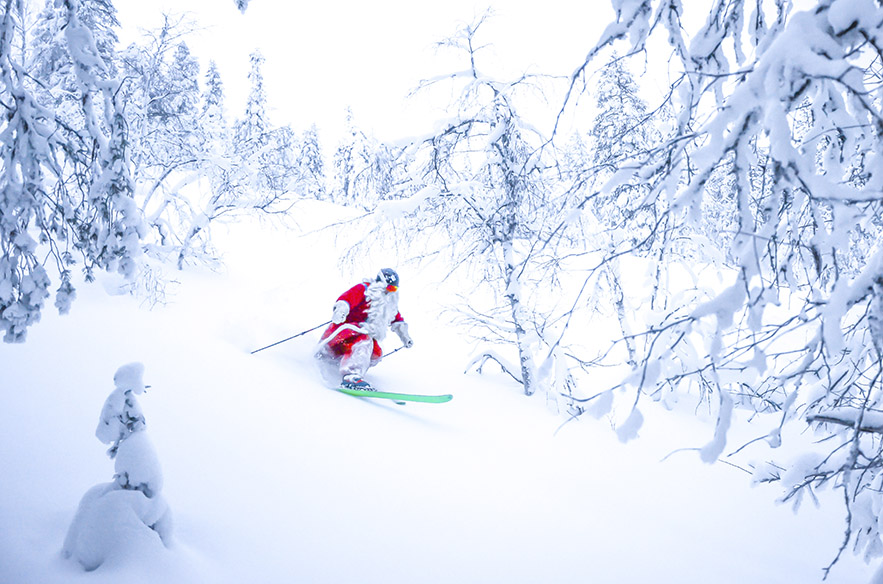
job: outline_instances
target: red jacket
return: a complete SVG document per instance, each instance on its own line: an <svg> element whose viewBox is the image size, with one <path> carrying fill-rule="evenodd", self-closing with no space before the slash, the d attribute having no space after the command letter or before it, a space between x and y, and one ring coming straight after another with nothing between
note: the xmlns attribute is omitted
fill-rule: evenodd
<svg viewBox="0 0 883 584"><path fill-rule="evenodd" d="M345 321L346 323L359 324L364 323L368 317L368 311L370 304L365 295L369 283L363 282L354 286L342 294L337 301L343 301L350 305L350 310ZM402 315L398 311L392 322L398 322L403 321Z"/></svg>
<svg viewBox="0 0 883 584"><path fill-rule="evenodd" d="M323 341L334 335L327 345L329 351L338 357L342 357L350 353L353 345L360 341L369 339L369 336L349 329L338 331L344 324L361 325L367 321L370 303L365 293L369 286L370 282L363 282L354 286L342 294L337 300L348 303L350 309L345 321L339 324L332 323L324 332L321 338ZM374 340L372 362L379 360L383 354L378 342ZM391 322L403 322L403 318L398 311Z"/></svg>

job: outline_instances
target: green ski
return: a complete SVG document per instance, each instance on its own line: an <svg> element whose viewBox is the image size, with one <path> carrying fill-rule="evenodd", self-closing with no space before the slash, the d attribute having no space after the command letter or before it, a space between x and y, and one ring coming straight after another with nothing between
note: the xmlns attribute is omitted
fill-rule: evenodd
<svg viewBox="0 0 883 584"><path fill-rule="evenodd" d="M342 387L337 387L338 391L353 396L385 399L389 399L398 402L406 401L428 403L444 403L450 401L454 397L450 394L438 395L423 395L396 393L382 391L372 390L354 389Z"/></svg>

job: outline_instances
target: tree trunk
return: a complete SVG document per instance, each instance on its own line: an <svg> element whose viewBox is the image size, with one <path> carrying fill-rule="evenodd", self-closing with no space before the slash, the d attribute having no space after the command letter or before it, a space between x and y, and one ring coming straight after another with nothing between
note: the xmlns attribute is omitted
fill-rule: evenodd
<svg viewBox="0 0 883 584"><path fill-rule="evenodd" d="M524 315L525 310L522 304L520 296L520 283L515 267L513 246L511 241L503 241L502 245L505 268L506 296L509 300L516 337L516 344L518 351L523 386L525 395L530 396L535 392L535 378L533 361L530 351L530 343L524 327L526 319Z"/></svg>
<svg viewBox="0 0 883 584"><path fill-rule="evenodd" d="M627 350L628 358L628 364L633 368L638 367L637 358L637 353L634 340L631 336L631 331L628 325L625 304L625 299L621 284L619 277L619 263L617 259L613 259L607 266L605 271L614 301L617 317Z"/></svg>
<svg viewBox="0 0 883 584"><path fill-rule="evenodd" d="M201 226L193 226L182 243L179 252L177 260L177 268L179 271L183 270L184 261L189 254L191 243L201 230Z"/></svg>

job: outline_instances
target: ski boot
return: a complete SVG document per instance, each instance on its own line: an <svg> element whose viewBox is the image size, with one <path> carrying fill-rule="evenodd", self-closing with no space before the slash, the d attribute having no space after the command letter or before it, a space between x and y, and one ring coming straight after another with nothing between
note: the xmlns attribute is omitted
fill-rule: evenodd
<svg viewBox="0 0 883 584"><path fill-rule="evenodd" d="M352 389L366 391L377 391L370 384L362 379L358 375L350 374L343 377L341 384L341 386L347 389Z"/></svg>

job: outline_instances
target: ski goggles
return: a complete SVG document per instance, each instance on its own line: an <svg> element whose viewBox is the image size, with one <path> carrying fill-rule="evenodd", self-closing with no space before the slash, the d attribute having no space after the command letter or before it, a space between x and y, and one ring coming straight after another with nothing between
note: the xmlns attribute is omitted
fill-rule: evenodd
<svg viewBox="0 0 883 584"><path fill-rule="evenodd" d="M389 292L396 292L398 288L398 286L393 284L389 284L388 286L387 284L386 291Z"/></svg>

